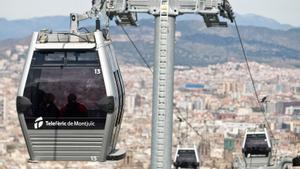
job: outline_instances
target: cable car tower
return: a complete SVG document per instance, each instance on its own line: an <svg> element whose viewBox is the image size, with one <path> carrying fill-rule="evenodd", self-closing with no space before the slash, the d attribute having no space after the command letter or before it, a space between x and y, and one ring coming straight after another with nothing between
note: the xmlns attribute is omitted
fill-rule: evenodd
<svg viewBox="0 0 300 169"><path fill-rule="evenodd" d="M174 75L174 61L175 39L175 22L177 16L185 14L194 14L202 16L207 27L226 27L227 23L219 20L220 15L233 21L234 17L230 5L227 0L93 0L93 6L91 10L83 15L77 14L72 14L71 17L71 30L75 31L77 29L79 21L89 18L98 18L102 17L111 19L116 16L116 23L120 25L128 25L137 26L137 13L146 13L154 16L155 20L155 55L153 85L152 125L151 166L152 169L164 169L171 168L172 162L172 139L173 117L173 97Z"/></svg>

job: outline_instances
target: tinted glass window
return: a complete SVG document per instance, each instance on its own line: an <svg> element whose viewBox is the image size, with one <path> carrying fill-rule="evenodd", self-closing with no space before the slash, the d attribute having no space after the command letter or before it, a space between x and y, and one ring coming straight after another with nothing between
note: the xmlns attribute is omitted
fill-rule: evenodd
<svg viewBox="0 0 300 169"><path fill-rule="evenodd" d="M50 51L38 51L40 52L35 52L33 58L32 62L32 66L40 65L44 65L63 64L77 64L81 65L88 64L94 64L99 63L99 58L97 52L93 51L67 51L69 52L63 51L54 51L56 52Z"/></svg>
<svg viewBox="0 0 300 169"><path fill-rule="evenodd" d="M120 81L123 79L120 78L120 74L118 70L114 73L114 75L116 82L118 90L119 100L119 110L116 122L116 125L119 125L121 123L123 112L124 96L124 90L122 85L124 84Z"/></svg>
<svg viewBox="0 0 300 169"><path fill-rule="evenodd" d="M265 134L248 134L247 137L246 142L247 146L262 145L267 145L267 141L266 136Z"/></svg>
<svg viewBox="0 0 300 169"><path fill-rule="evenodd" d="M117 71L119 81L120 85L121 93L121 99L122 97L121 101L120 105L121 103L120 110L120 116L118 122L118 124L120 124L123 116L124 110L123 112L124 105L124 101L125 91L122 77L120 71Z"/></svg>
<svg viewBox="0 0 300 169"><path fill-rule="evenodd" d="M118 121L119 117L120 119L120 112L121 108L120 110L121 102L121 98L122 100L121 95L121 93L120 84L117 77L117 72L114 72L114 76L117 87L117 91L119 99L118 100L118 106L119 104L118 108L118 112L115 125L116 127L118 124L119 119Z"/></svg>
<svg viewBox="0 0 300 169"><path fill-rule="evenodd" d="M44 53L45 58L44 56L44 58L45 62L58 61L63 61L65 56L65 53L63 52L57 52L55 53ZM36 57L35 58L36 60Z"/></svg>
<svg viewBox="0 0 300 169"><path fill-rule="evenodd" d="M177 160L184 161L188 161L190 162L195 161L195 162L197 161L195 153L193 150L180 150L179 149L178 154Z"/></svg>
<svg viewBox="0 0 300 169"><path fill-rule="evenodd" d="M25 115L27 122L29 128L35 125L31 125L35 122L36 118L43 117L43 121L48 120L54 122L53 120L60 122L73 123L73 125L58 125L58 123L53 123L54 127L75 129L96 128L94 129L104 128L106 113L105 108L108 103L104 104L102 100L107 97L101 68L97 53L96 51L69 51L49 52L41 51L34 54L32 64L28 76L24 93L24 96L30 99L32 103L32 111ZM44 123L44 128L51 128L51 124L47 127Z"/></svg>

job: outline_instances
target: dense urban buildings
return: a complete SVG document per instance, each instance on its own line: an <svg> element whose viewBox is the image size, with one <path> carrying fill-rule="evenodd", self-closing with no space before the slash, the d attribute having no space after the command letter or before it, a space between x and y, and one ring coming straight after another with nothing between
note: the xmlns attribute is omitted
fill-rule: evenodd
<svg viewBox="0 0 300 169"><path fill-rule="evenodd" d="M175 68L174 119L173 145L174 151L179 143L183 146L197 146L201 161L201 169L227 169L231 168L233 159L241 155L241 146L246 128L254 128L260 125L269 125L274 136L275 150L276 157L283 155L296 156L300 151L300 129L300 69L279 68L253 62L249 63L254 76L256 87L258 91L259 99L266 97L264 104L265 112L261 109L255 97L252 85L244 63L229 62L224 64L209 65L205 67L185 67L179 66ZM15 105L15 100L23 66L25 62L24 56L29 46L18 45L11 49L0 52L0 128L1 132L0 139L0 169L27 169L51 168L55 169L72 168L138 169L149 168L150 163L151 133L152 73L146 68L134 65L121 65L126 91L125 113L120 134L118 146L127 150L127 156L122 161L101 163L93 162L51 162L27 163L28 157L26 147L18 121Z"/></svg>

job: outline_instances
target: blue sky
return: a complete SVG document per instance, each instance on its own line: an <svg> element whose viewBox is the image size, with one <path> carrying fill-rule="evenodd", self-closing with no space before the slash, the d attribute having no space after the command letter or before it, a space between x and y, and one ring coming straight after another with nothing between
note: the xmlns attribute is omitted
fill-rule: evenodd
<svg viewBox="0 0 300 169"><path fill-rule="evenodd" d="M91 0L32 0L1 0L0 5L0 17L6 18L11 20L14 19L20 19L36 17L44 16L63 15L67 15L71 12L83 12L89 10L91 6ZM281 23L288 24L300 27L300 0L229 0L234 8L235 11L241 14L246 14L251 13L271 18L276 20Z"/></svg>

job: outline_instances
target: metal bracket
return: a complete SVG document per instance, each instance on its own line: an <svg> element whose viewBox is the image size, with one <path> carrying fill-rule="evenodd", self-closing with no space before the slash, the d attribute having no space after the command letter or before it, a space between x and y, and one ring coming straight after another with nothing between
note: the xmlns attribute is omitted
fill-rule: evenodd
<svg viewBox="0 0 300 169"><path fill-rule="evenodd" d="M70 32L76 34L77 34L79 25L79 22L87 19L90 18L87 13L85 14L81 14L71 13L70 16Z"/></svg>
<svg viewBox="0 0 300 169"><path fill-rule="evenodd" d="M116 16L116 20L115 21L117 25L123 25L128 26L126 25L133 26L137 26L137 13L125 12L127 13L121 13Z"/></svg>
<svg viewBox="0 0 300 169"><path fill-rule="evenodd" d="M225 27L229 26L227 24L227 22L223 22L219 20L219 18L217 14L201 14L203 17L205 23L207 27Z"/></svg>

